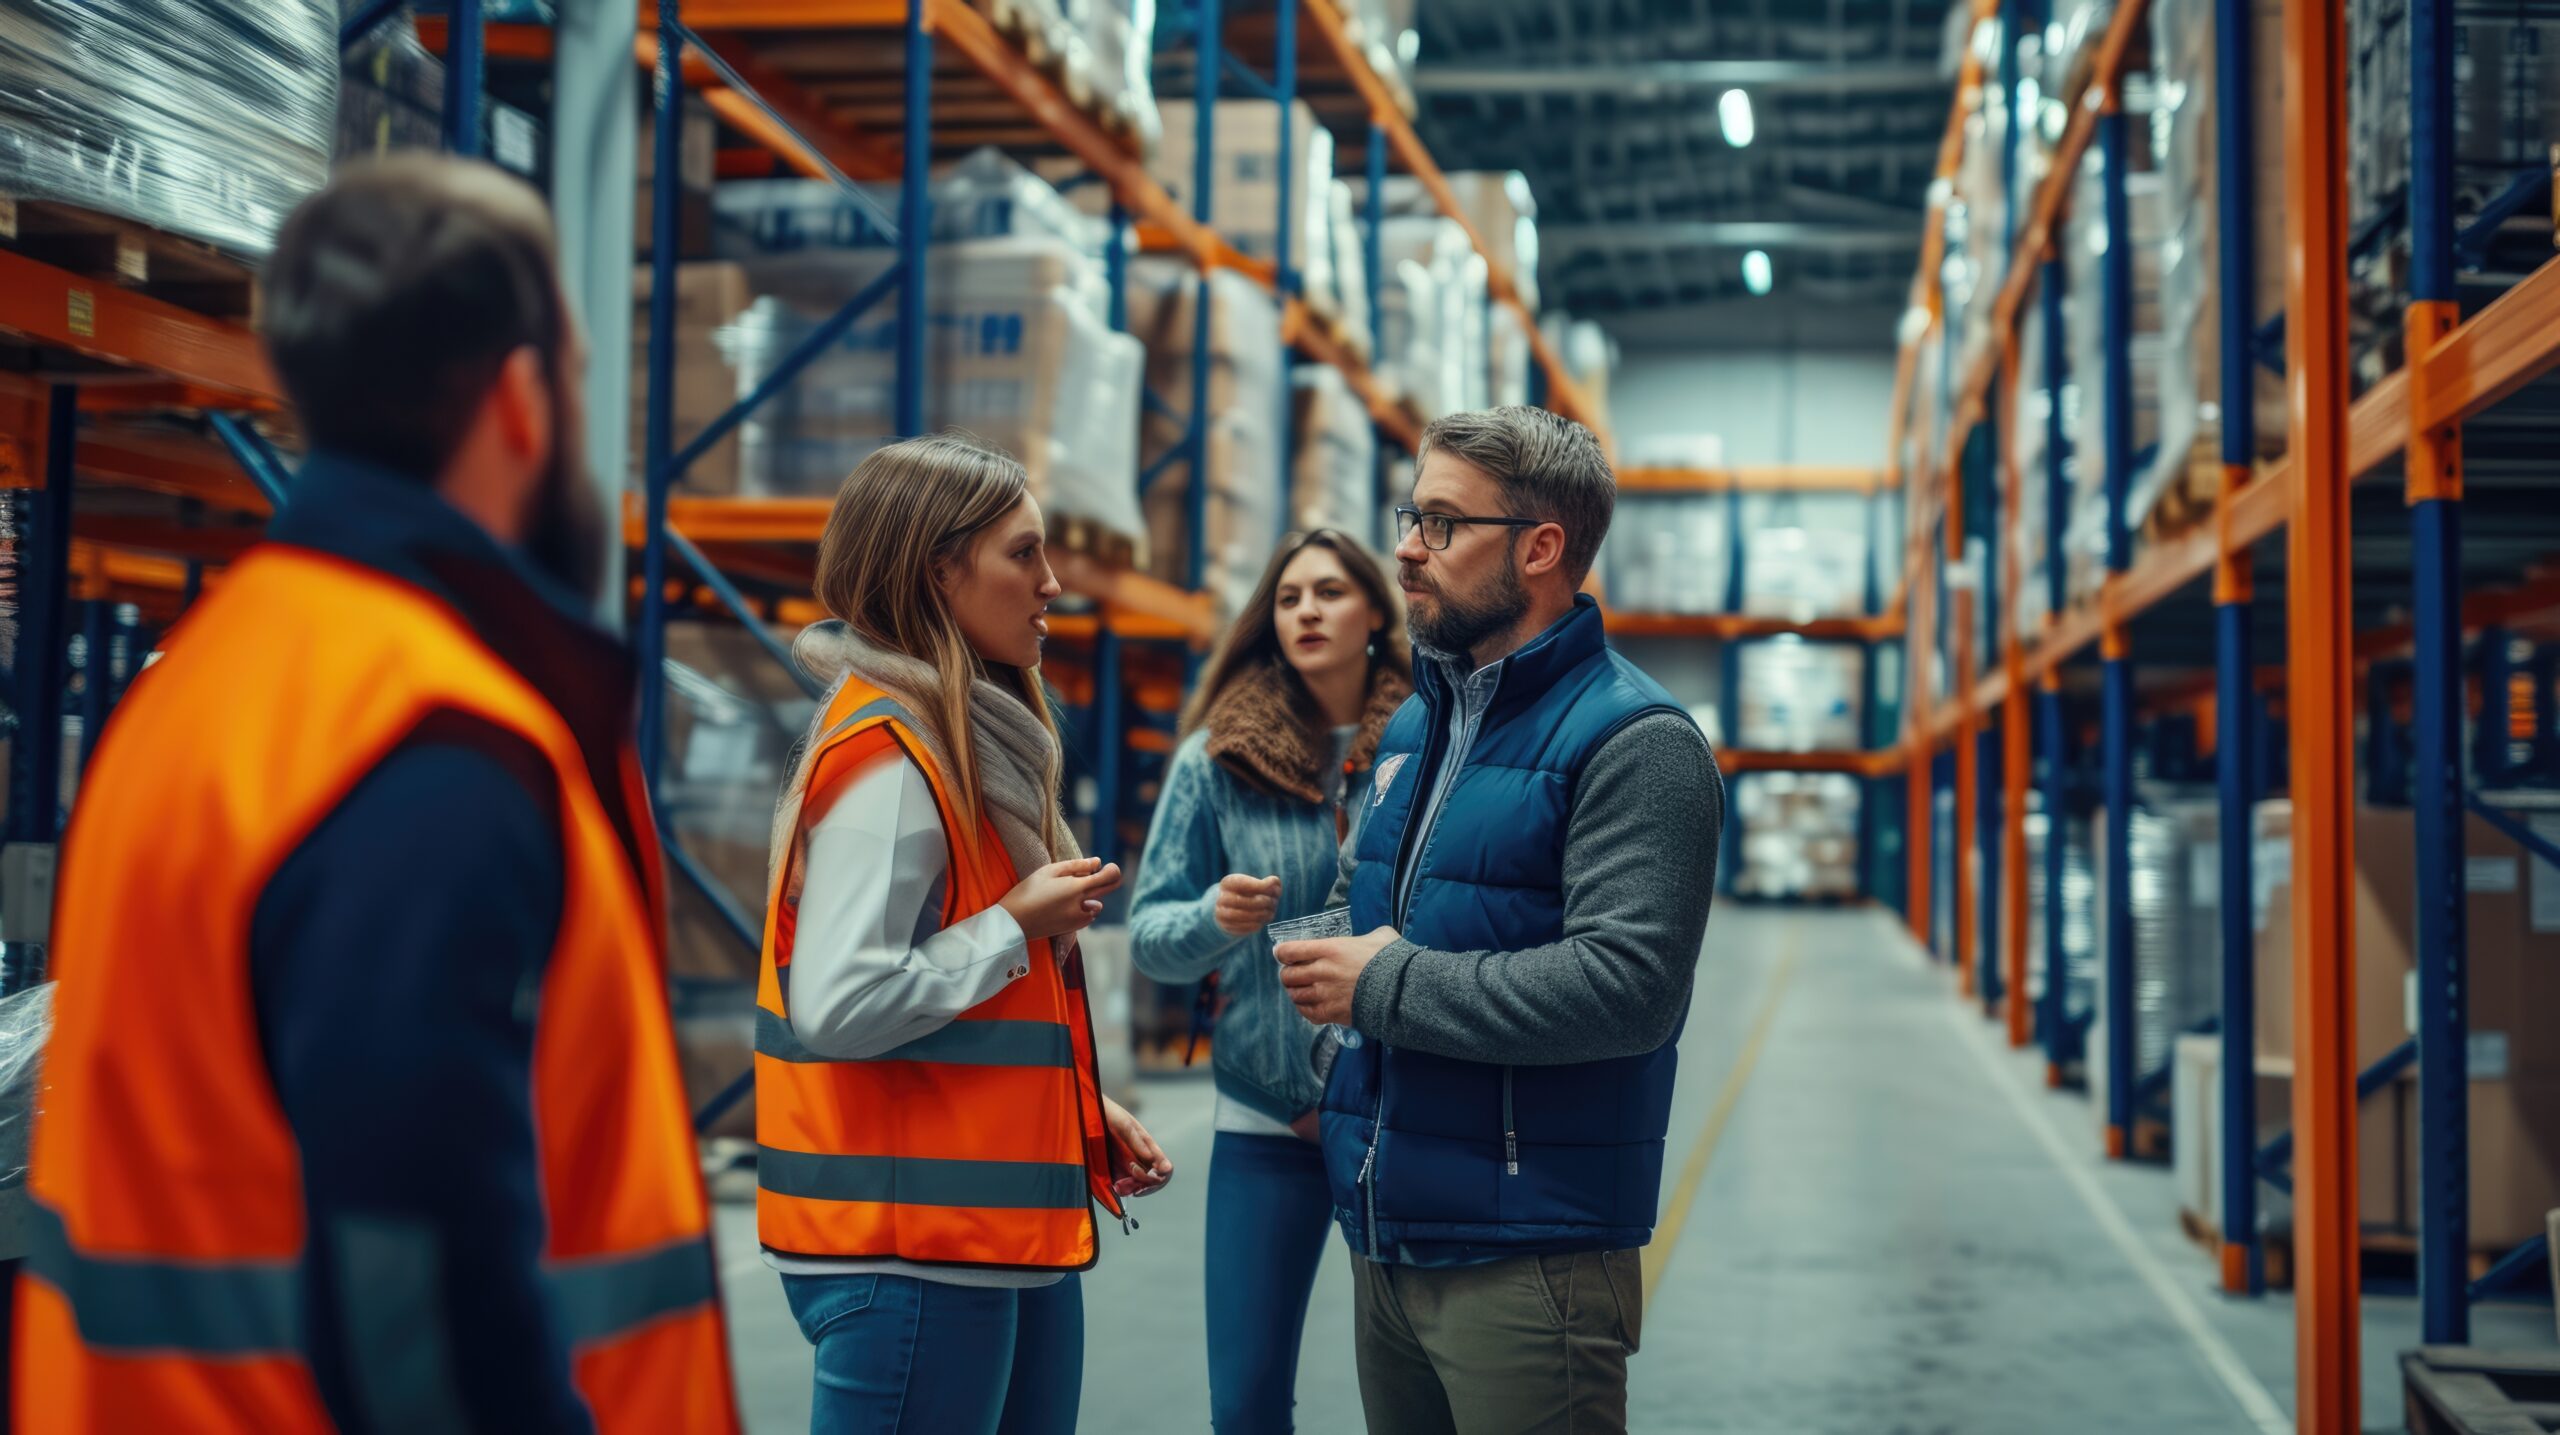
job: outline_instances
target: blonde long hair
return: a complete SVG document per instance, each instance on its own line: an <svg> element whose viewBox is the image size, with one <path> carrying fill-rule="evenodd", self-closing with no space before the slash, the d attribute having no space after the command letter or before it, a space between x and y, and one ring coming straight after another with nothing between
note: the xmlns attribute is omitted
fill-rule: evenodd
<svg viewBox="0 0 2560 1435"><path fill-rule="evenodd" d="M969 545L983 529L1012 511L1028 494L1027 473L1018 461L963 434L947 433L890 444L863 459L842 484L819 541L813 595L822 607L871 644L928 664L937 673L928 712L918 713L951 761L957 806L965 814L984 810L985 787L969 715L973 681L982 677L1020 698L1050 738L1042 795L1046 811L1056 814L1063 773L1058 730L1037 669L988 663L972 649L951 613L936 576L946 565L967 563ZM978 838L975 823L964 823L964 843L973 848Z"/></svg>

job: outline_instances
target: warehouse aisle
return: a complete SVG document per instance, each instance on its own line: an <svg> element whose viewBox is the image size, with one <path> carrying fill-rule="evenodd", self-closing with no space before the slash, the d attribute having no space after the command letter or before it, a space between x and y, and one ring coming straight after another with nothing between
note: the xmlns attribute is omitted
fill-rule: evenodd
<svg viewBox="0 0 2560 1435"><path fill-rule="evenodd" d="M1767 1039L1684 1222L1667 1213L1662 1234L1674 1241L1648 1319L1646 1361L1632 1392L1636 1429L1717 1431L2246 1431L2254 1426L2127 1254L2109 1241L2066 1170L1999 1085L2015 1079L1977 1047L1943 973L1923 968L1889 918L1875 913L1801 913L1727 907L1710 926L1715 944L1776 950ZM2202 1257L2172 1280L2200 1291ZM1730 1050L1697 1053L1707 1063L1734 1060Z"/></svg>
<svg viewBox="0 0 2560 1435"><path fill-rule="evenodd" d="M1644 1432L2236 1432L2290 1429L2291 1309L2284 1297L2233 1303L2213 1294L2210 1264L2178 1234L2167 1172L2100 1162L2084 1098L2037 1089L2034 1062L2001 1049L1884 914L1726 907L1716 913L1684 1044L1654 1290L1631 1392L1632 1428ZM1087 1278L1089 1336L1084 1428L1133 1435L1206 1429L1199 1256L1211 1108L1205 1079L1147 1082L1145 1114L1182 1168L1172 1189L1140 1207L1144 1228L1132 1239L1108 1231L1102 1266ZM744 1399L756 1435L806 1429L808 1353L753 1251L751 1211L724 1207L721 1228ZM1298 1429L1329 1434L1362 1428L1353 1381L1347 1255L1335 1247L1318 1282L1299 1387ZM2367 1300L2367 1425L2381 1428L2397 1414L2392 1352L2415 1341L2409 1301ZM2480 1339L2501 1344L2550 1342L2548 1308L2484 1309ZM1701 1135L1718 1133L1701 1169Z"/></svg>

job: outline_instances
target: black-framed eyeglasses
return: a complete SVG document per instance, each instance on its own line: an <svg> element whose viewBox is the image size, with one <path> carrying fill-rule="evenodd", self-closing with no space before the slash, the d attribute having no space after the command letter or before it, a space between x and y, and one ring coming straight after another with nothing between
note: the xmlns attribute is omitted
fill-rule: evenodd
<svg viewBox="0 0 2560 1435"><path fill-rule="evenodd" d="M1458 526L1491 526L1511 528L1536 528L1546 520L1505 516L1487 517L1469 517L1423 512L1409 505L1394 508L1399 542L1420 527L1425 547L1434 551L1446 551Z"/></svg>

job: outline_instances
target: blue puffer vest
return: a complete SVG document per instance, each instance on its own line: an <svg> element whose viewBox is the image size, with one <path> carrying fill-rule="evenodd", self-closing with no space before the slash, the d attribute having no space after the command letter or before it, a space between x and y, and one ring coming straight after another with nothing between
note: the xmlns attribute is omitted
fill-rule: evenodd
<svg viewBox="0 0 2560 1435"><path fill-rule="evenodd" d="M1322 1145L1338 1219L1355 1252L1417 1265L1461 1264L1523 1254L1634 1247L1648 1242L1656 1218L1676 1059L1674 1039L1649 1054L1574 1065L1496 1066L1397 1049L1373 1039L1339 1054L1323 1100ZM1425 846L1402 922L1394 911L1395 877L1409 827L1446 758L1453 689L1434 663L1417 664L1417 690L1384 731L1351 888L1353 931L1392 925L1417 945L1437 951L1516 951L1560 940L1563 916L1562 863L1575 782L1586 761L1622 726L1647 712L1682 710L1655 682L1606 646L1599 608L1585 596L1573 612L1508 659L1476 737Z"/></svg>

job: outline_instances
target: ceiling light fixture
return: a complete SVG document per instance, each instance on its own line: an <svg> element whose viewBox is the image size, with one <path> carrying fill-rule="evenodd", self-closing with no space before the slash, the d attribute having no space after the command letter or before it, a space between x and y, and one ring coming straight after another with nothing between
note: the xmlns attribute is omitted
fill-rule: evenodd
<svg viewBox="0 0 2560 1435"><path fill-rule="evenodd" d="M1752 296L1764 296L1770 293L1773 286L1773 271L1770 256L1763 250L1754 249L1744 254L1742 262L1742 274L1744 285Z"/></svg>
<svg viewBox="0 0 2560 1435"><path fill-rule="evenodd" d="M1718 112L1723 136L1730 146L1744 148L1751 144L1755 133L1754 118L1750 100L1746 92L1740 89L1731 89L1724 92L1718 101Z"/></svg>

